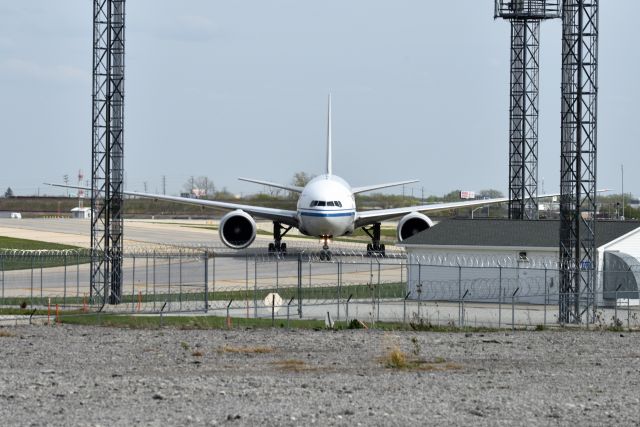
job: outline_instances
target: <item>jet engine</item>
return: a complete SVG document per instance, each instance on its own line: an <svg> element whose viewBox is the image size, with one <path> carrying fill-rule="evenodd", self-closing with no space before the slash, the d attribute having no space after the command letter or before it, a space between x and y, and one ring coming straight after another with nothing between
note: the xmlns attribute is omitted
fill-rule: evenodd
<svg viewBox="0 0 640 427"><path fill-rule="evenodd" d="M241 210L235 210L224 215L220 221L219 232L220 237L223 243L227 246L234 249L243 249L249 246L255 239L257 230L255 220L248 214Z"/></svg>
<svg viewBox="0 0 640 427"><path fill-rule="evenodd" d="M432 227L433 223L430 218L423 214L416 212L412 212L401 219L398 224L397 229L397 235L399 243L416 234Z"/></svg>

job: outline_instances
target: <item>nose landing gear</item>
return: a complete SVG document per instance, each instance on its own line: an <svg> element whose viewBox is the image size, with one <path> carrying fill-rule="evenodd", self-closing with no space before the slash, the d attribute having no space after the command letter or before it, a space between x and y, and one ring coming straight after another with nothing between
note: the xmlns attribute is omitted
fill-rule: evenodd
<svg viewBox="0 0 640 427"><path fill-rule="evenodd" d="M323 248L319 255L320 259L324 261L324 260L329 261L331 260L332 253L329 249L328 242L331 236L324 236L322 237L323 241Z"/></svg>

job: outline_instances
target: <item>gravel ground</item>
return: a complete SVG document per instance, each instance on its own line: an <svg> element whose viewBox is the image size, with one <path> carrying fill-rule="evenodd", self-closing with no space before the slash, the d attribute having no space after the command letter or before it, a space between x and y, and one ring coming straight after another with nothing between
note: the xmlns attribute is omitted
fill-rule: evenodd
<svg viewBox="0 0 640 427"><path fill-rule="evenodd" d="M0 329L0 420L1 425L309 425L425 425L638 425L640 418L640 333L568 331L457 334L352 330L336 332L318 331L251 330L213 331L165 329L159 330L138 330L69 326L20 326ZM406 368L387 367L393 350L398 348L408 359Z"/></svg>

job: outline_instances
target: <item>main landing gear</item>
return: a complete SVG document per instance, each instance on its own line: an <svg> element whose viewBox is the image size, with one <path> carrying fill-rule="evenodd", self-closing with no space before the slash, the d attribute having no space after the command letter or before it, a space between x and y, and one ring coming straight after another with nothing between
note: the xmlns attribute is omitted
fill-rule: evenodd
<svg viewBox="0 0 640 427"><path fill-rule="evenodd" d="M320 259L324 261L324 260L329 261L331 260L332 253L329 249L328 242L330 238L330 236L323 236L323 248L319 255Z"/></svg>
<svg viewBox="0 0 640 427"><path fill-rule="evenodd" d="M269 243L268 248L268 253L286 254L287 250L286 243L282 243L282 239L293 226L283 227L281 223L274 221L273 224L274 228L273 229L274 243Z"/></svg>
<svg viewBox="0 0 640 427"><path fill-rule="evenodd" d="M385 245L380 243L381 237L381 223L375 223L369 228L362 227L362 230L372 239L372 243L367 244L367 256L378 256L385 257Z"/></svg>

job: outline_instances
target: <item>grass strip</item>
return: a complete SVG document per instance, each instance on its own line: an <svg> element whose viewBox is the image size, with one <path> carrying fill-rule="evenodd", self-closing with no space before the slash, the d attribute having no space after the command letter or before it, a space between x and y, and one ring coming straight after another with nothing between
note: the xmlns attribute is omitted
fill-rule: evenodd
<svg viewBox="0 0 640 427"><path fill-rule="evenodd" d="M60 253L52 254L32 254L31 256L24 254L20 254L0 253L0 270L7 271L26 269L34 269L64 266L73 266L90 262L90 258L86 253L82 254L69 254L65 255ZM0 236L0 251L30 251L49 250L53 251L74 250L79 250L84 249L79 247L54 243L25 239L20 239L3 236Z"/></svg>
<svg viewBox="0 0 640 427"><path fill-rule="evenodd" d="M354 299L375 299L404 298L406 285L401 283L388 283L379 285L358 285L302 287L301 292L301 300L334 300L338 298L345 301L350 295ZM208 297L209 302L220 301L235 301L254 300L263 301L269 293L278 293L286 304L291 298L298 299L298 287L293 287L277 288L264 288L244 290L230 290L209 292ZM65 297L60 296L50 297L25 297L8 297L0 300L0 305L9 306L19 306L23 304L30 306L46 306L51 301L52 306L58 305L80 305L85 303L91 305L89 298L72 296ZM175 302L204 301L204 292L185 292L181 293L142 293L141 304L152 302ZM121 304L138 303L138 294L133 295L129 294L122 296Z"/></svg>

